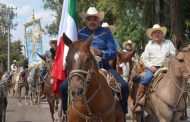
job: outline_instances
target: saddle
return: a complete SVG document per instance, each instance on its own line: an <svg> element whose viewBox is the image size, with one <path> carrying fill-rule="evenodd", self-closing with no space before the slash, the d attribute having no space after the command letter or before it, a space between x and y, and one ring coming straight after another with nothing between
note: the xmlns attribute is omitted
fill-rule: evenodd
<svg viewBox="0 0 190 122"><path fill-rule="evenodd" d="M149 85L147 90L151 93L152 92L154 91L158 84L160 80L164 77L168 70L168 68L167 67L163 67L161 68L157 71L155 72L154 76L151 81Z"/></svg>
<svg viewBox="0 0 190 122"><path fill-rule="evenodd" d="M99 73L102 74L103 78L104 76L110 88L112 89L114 93L119 93L120 98L121 96L121 84L117 82L117 81L111 73L102 68L103 69L99 69Z"/></svg>

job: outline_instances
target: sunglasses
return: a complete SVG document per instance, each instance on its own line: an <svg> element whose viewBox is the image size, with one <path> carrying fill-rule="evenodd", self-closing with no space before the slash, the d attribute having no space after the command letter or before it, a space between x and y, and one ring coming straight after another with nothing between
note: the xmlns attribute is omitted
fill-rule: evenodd
<svg viewBox="0 0 190 122"><path fill-rule="evenodd" d="M96 22L101 20L97 17L95 16L88 16L90 17L86 17L86 21L93 21Z"/></svg>

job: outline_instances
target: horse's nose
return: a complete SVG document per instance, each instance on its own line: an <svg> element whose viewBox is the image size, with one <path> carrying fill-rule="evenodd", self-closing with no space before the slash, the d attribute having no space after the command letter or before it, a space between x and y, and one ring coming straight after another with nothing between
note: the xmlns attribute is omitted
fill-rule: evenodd
<svg viewBox="0 0 190 122"><path fill-rule="evenodd" d="M83 89L81 88L78 89L78 94L77 95L79 96L83 94Z"/></svg>
<svg viewBox="0 0 190 122"><path fill-rule="evenodd" d="M71 91L72 91L72 95L76 97L78 96L78 97L82 95L84 90L81 88L72 88Z"/></svg>

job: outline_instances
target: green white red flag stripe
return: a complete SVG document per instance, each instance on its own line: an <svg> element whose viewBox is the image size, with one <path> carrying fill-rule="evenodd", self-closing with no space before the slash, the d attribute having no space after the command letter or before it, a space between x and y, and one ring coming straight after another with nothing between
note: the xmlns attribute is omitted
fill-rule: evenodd
<svg viewBox="0 0 190 122"><path fill-rule="evenodd" d="M76 24L77 12L77 0L64 0L63 2L63 6L61 19L60 21L58 37L59 41L58 42L58 46L56 50L56 54L55 58L54 65L52 72L52 76L54 77L54 81L52 89L54 93L60 96L60 93L59 86L61 83L66 77L66 72L64 72L65 68L65 57L66 57L68 52L68 48L64 43L63 37L62 36L64 32L72 41L76 41L78 39L77 36L77 28Z"/></svg>

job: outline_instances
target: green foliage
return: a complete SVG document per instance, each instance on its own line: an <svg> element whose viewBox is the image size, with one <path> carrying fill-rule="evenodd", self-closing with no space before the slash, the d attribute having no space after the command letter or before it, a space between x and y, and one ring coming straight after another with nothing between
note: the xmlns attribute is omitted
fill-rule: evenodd
<svg viewBox="0 0 190 122"><path fill-rule="evenodd" d="M23 61L24 57L23 53L22 52L22 43L19 39L18 41L15 41L11 43L10 54L11 59L10 57L11 62L13 62L13 60L17 60L19 63Z"/></svg>
<svg viewBox="0 0 190 122"><path fill-rule="evenodd" d="M105 13L105 17L103 21L104 22L115 25L116 29L116 33L113 35L118 39L121 46L123 42L128 40L128 39L132 40L135 44L135 49L136 47L137 52L141 53L148 40L147 36L146 35L146 29L153 26L153 24L158 23L167 27L168 31L166 39L170 34L171 23L170 14L170 2L172 1L166 0L112 0L78 0L78 13L83 11L85 13L90 6L95 6L98 10L99 11L104 11ZM57 34L60 20L62 3L55 3L54 0L46 0L44 5L46 9L47 8L54 10L52 11L57 11L57 19L55 23L54 21L51 25L47 27L49 35ZM190 2L187 0L181 0L181 10L183 23L181 24L185 27L183 27L183 30L185 37L186 40L190 40L190 13L189 15L190 7ZM83 27L84 23L80 17L78 20L78 27L79 29ZM160 6L160 10L157 15L156 13L156 7ZM55 5L59 6L57 10L55 6ZM159 1L160 5L156 3Z"/></svg>
<svg viewBox="0 0 190 122"><path fill-rule="evenodd" d="M7 56L8 58L7 54L8 50L7 46L8 44L7 39L8 41L8 36L9 28L12 29L15 27L15 23L14 25L13 20L15 16L14 10L13 8L9 8L5 5L4 4L0 4L0 16L1 14L0 19L0 48L1 46L0 51L0 64L3 64L3 68L6 69L7 65ZM10 49L12 49L14 53L16 52L15 48L10 47ZM11 55L12 56L13 56L11 52L10 53L10 59L12 59ZM20 56L16 55L18 56L14 56L18 58ZM11 35L10 36L11 38ZM11 46L11 43L10 44Z"/></svg>

